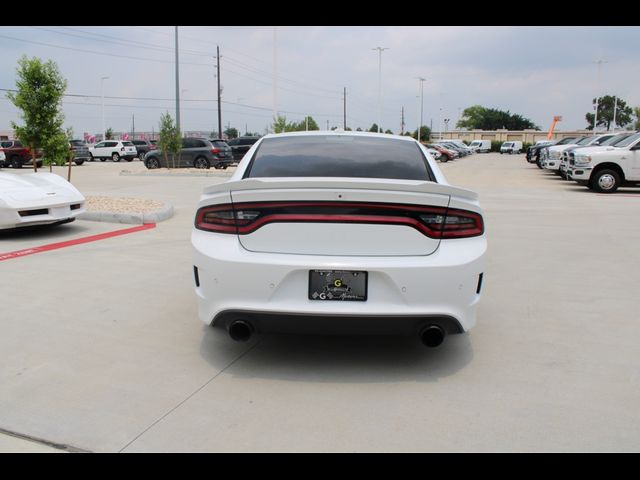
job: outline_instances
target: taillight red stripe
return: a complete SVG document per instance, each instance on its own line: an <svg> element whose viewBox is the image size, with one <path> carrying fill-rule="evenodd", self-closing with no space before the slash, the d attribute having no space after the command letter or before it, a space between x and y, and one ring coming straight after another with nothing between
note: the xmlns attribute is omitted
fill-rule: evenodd
<svg viewBox="0 0 640 480"><path fill-rule="evenodd" d="M214 205L200 208L196 215L195 225L197 229L221 233L236 233L240 235L250 234L265 225L272 223L353 223L399 225L414 228L430 238L461 238L481 235L484 231L482 216L475 212L444 207L398 204L359 202L279 202L258 202ZM242 211L249 211L259 213L255 219L239 219L210 216L205 220L207 213L217 213L228 212L231 217ZM441 222L430 222L423 217L435 214L442 218ZM285 209L292 210L299 209L299 212L277 212ZM335 209L335 213L320 210ZM352 213L344 210L357 210ZM446 223L456 221L460 223ZM317 213L312 210L317 209Z"/></svg>

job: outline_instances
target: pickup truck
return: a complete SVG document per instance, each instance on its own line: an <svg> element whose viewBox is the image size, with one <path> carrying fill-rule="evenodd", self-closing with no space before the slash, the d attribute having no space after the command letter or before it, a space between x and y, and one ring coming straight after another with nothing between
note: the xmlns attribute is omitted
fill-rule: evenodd
<svg viewBox="0 0 640 480"><path fill-rule="evenodd" d="M569 169L569 176L576 182L600 193L613 193L621 186L640 186L640 133L635 133L613 146L586 148L576 151L573 163Z"/></svg>
<svg viewBox="0 0 640 480"><path fill-rule="evenodd" d="M5 159L2 166L10 166L14 168L22 168L23 165L31 163L32 159L30 148L23 146L18 140L4 140L0 142L0 146L5 154ZM36 155L35 155L38 167L42 166L41 152L36 151Z"/></svg>

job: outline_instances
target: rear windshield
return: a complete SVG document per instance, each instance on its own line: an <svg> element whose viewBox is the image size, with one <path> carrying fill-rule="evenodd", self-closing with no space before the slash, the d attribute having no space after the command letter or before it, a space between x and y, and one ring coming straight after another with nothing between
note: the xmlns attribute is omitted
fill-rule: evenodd
<svg viewBox="0 0 640 480"><path fill-rule="evenodd" d="M124 141L121 143L125 146L134 146L132 142L128 141Z"/></svg>
<svg viewBox="0 0 640 480"><path fill-rule="evenodd" d="M71 145L76 146L83 146L85 145L83 141L81 140L71 140L70 143Z"/></svg>
<svg viewBox="0 0 640 480"><path fill-rule="evenodd" d="M228 147L228 144L224 141L211 141L211 142L216 148L220 148L224 149Z"/></svg>
<svg viewBox="0 0 640 480"><path fill-rule="evenodd" d="M260 145L244 177L341 177L380 178L433 181L434 177L424 156L416 143L389 138L331 135L325 136L308 136L273 138L265 139Z"/></svg>

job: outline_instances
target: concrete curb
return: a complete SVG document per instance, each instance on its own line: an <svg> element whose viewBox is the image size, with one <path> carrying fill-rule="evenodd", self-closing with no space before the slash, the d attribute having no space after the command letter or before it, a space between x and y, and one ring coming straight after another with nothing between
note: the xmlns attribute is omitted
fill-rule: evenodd
<svg viewBox="0 0 640 480"><path fill-rule="evenodd" d="M162 209L154 212L135 214L107 212L86 212L75 217L80 220L96 221L129 224L135 224L140 225L148 223L157 223L171 218L174 214L174 210L173 206L165 203Z"/></svg>

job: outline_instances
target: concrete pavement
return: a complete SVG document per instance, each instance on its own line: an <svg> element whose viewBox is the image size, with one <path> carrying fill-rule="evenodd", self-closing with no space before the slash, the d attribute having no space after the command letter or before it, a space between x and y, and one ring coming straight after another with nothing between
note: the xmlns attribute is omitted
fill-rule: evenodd
<svg viewBox="0 0 640 480"><path fill-rule="evenodd" d="M440 165L450 182L478 191L484 208L489 243L488 262L477 326L468 334L448 337L439 349L427 349L413 338L264 336L242 345L198 322L193 286L189 237L196 204L202 187L225 179L215 177L122 176L118 173L137 164L90 163L74 170L73 183L86 195L137 195L174 204L175 216L151 230L0 262L4 304L0 316L0 428L60 444L97 452L174 451L637 451L640 438L640 328L633 286L640 284L636 241L640 238L640 190L620 190L621 195L602 196L527 164L522 155L481 154ZM32 238L0 238L0 253L28 244L50 243L123 225L78 221Z"/></svg>

